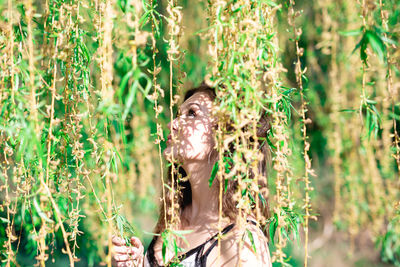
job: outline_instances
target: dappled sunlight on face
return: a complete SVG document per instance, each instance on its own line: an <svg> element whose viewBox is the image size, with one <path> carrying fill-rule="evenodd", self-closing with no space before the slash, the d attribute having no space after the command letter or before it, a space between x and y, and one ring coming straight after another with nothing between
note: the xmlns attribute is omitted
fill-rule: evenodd
<svg viewBox="0 0 400 267"><path fill-rule="evenodd" d="M177 117L172 121L174 122L167 124L170 130L172 125L172 131L168 136L167 147L164 151L164 157L170 161L174 160L184 164L193 161L200 161L207 160L215 145L213 134L213 126L215 124L211 116L213 101L207 93L203 92L198 92L193 95L184 102L179 109Z"/></svg>

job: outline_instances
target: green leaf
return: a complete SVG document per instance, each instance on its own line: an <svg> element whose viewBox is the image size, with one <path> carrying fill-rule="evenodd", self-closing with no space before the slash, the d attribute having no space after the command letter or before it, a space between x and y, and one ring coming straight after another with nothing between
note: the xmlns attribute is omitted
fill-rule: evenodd
<svg viewBox="0 0 400 267"><path fill-rule="evenodd" d="M270 239L270 240L273 246L274 244L274 238L277 227L277 216L275 213L274 218L270 223L269 229Z"/></svg>
<svg viewBox="0 0 400 267"><path fill-rule="evenodd" d="M173 241L174 245L174 251L176 257L178 254L178 247L176 243L176 242L175 238Z"/></svg>
<svg viewBox="0 0 400 267"><path fill-rule="evenodd" d="M346 112L351 113L359 111L355 109L342 109L338 111L341 112Z"/></svg>
<svg viewBox="0 0 400 267"><path fill-rule="evenodd" d="M126 103L123 115L122 114L122 119L125 120L127 116L134 101L139 84L139 81L137 80L135 80L132 85L129 92Z"/></svg>
<svg viewBox="0 0 400 267"><path fill-rule="evenodd" d="M163 262L166 262L166 250L167 244L166 240L163 240L162 247L162 254Z"/></svg>
<svg viewBox="0 0 400 267"><path fill-rule="evenodd" d="M255 203L255 200L253 196L249 190L248 192L248 196L252 204Z"/></svg>
<svg viewBox="0 0 400 267"><path fill-rule="evenodd" d="M49 223L54 223L54 221L48 218L44 212L42 211L37 201L36 197L34 197L33 200L34 207L36 208L36 212L37 211L39 216L44 220Z"/></svg>
<svg viewBox="0 0 400 267"><path fill-rule="evenodd" d="M171 230L172 233L180 237L183 237L183 235L188 234L194 231L192 230Z"/></svg>
<svg viewBox="0 0 400 267"><path fill-rule="evenodd" d="M360 57L363 62L367 65L367 59L368 57L366 51L367 46L368 42L368 39L364 37L366 36L364 35L361 41L360 50Z"/></svg>
<svg viewBox="0 0 400 267"><path fill-rule="evenodd" d="M123 78L121 80L119 88L119 97L122 102L122 97L125 90L125 88L130 78L133 74L133 70L132 70L128 72L123 76Z"/></svg>
<svg viewBox="0 0 400 267"><path fill-rule="evenodd" d="M385 60L385 54L386 48L383 42L379 36L374 32L369 30L367 30L365 34L366 38L368 39L368 43L370 44L372 49L382 61L383 63Z"/></svg>
<svg viewBox="0 0 400 267"><path fill-rule="evenodd" d="M257 193L259 194L259 199L260 199L262 203L264 208L267 206L267 203L264 197L261 193Z"/></svg>
<svg viewBox="0 0 400 267"><path fill-rule="evenodd" d="M216 161L213 167L209 181L209 187L211 187L214 180L218 171L218 161Z"/></svg>
<svg viewBox="0 0 400 267"><path fill-rule="evenodd" d="M362 26L361 28L352 30L344 31L339 31L339 34L345 36L356 36L361 34L362 32Z"/></svg>
<svg viewBox="0 0 400 267"><path fill-rule="evenodd" d="M10 223L10 221L6 218L0 217L0 221L4 222L5 223Z"/></svg>
<svg viewBox="0 0 400 267"><path fill-rule="evenodd" d="M392 45L396 45L399 43L397 42L396 41L391 39L384 36L380 36L380 39L384 42Z"/></svg>
<svg viewBox="0 0 400 267"><path fill-rule="evenodd" d="M255 244L253 235L251 231L247 229L246 230L246 231L248 235L253 249L255 253L257 253Z"/></svg>

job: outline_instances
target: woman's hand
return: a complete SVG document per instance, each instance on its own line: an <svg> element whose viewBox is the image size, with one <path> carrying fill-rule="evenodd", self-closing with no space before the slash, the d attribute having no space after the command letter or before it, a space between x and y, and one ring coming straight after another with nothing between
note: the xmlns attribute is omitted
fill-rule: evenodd
<svg viewBox="0 0 400 267"><path fill-rule="evenodd" d="M130 241L131 241L132 246L125 246L125 241L122 237L113 236L112 241L113 245L112 260L112 265L116 267L130 267L143 266L144 250L143 246L140 240L136 237L132 237Z"/></svg>

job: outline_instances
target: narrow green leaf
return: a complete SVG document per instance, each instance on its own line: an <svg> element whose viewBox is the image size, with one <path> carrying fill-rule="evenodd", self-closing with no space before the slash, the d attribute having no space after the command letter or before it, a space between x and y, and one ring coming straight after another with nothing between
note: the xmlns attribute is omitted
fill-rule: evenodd
<svg viewBox="0 0 400 267"><path fill-rule="evenodd" d="M36 197L33 198L33 203L35 208L38 213L39 216L44 220L49 223L54 223L54 221L48 218L46 215L41 209L37 201Z"/></svg>
<svg viewBox="0 0 400 267"><path fill-rule="evenodd" d="M385 52L386 48L382 40L381 39L375 32L368 30L365 34L369 44L370 44L372 49L382 62L385 61Z"/></svg>
<svg viewBox="0 0 400 267"><path fill-rule="evenodd" d="M10 223L10 221L6 218L0 217L0 221L4 222L5 223Z"/></svg>
<svg viewBox="0 0 400 267"><path fill-rule="evenodd" d="M361 34L362 32L362 28L357 29L344 31L339 31L339 34L345 36L356 36Z"/></svg>
<svg viewBox="0 0 400 267"><path fill-rule="evenodd" d="M209 187L211 187L214 180L218 171L218 161L216 161L214 165L212 170L210 179L209 180Z"/></svg>
<svg viewBox="0 0 400 267"><path fill-rule="evenodd" d="M251 231L247 229L246 230L246 231L248 235L253 249L255 253L257 253L255 244L253 235Z"/></svg>

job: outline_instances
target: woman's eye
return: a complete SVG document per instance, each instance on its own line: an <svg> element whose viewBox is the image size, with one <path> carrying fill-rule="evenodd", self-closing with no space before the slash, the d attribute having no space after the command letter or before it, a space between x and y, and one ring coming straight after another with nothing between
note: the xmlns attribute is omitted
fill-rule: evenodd
<svg viewBox="0 0 400 267"><path fill-rule="evenodd" d="M188 112L188 116L193 117L197 116L196 115L196 113L193 109L189 109Z"/></svg>

